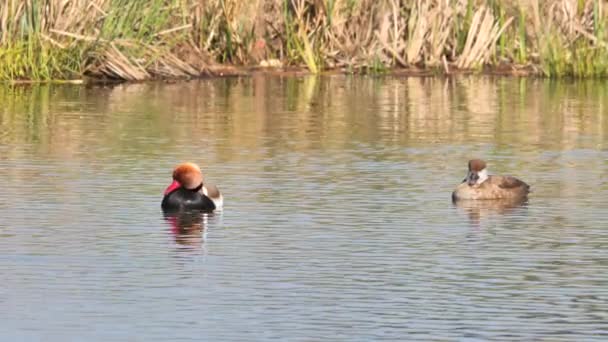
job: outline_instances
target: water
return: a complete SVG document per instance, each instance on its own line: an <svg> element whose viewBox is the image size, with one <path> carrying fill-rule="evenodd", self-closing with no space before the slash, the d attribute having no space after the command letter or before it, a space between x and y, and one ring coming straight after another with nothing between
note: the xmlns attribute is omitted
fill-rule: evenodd
<svg viewBox="0 0 608 342"><path fill-rule="evenodd" d="M604 82L560 82L507 78L440 78L258 77L246 79L218 79L172 84L140 84L106 87L53 86L0 88L0 279L0 336L7 340L81 341L250 340L308 341L313 340L531 340L608 340L608 92ZM220 186L225 196L225 211L214 215L166 220L160 211L160 194L169 183L172 166L185 159L200 163L207 178ZM492 174L513 174L533 185L529 203L512 207L496 205L453 206L449 193L464 178L468 158L485 158Z"/></svg>

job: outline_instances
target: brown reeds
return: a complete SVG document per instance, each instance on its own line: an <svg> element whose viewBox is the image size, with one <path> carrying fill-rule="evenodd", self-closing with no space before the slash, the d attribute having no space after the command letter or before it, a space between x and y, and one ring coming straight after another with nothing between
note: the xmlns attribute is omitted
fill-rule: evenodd
<svg viewBox="0 0 608 342"><path fill-rule="evenodd" d="M153 78L186 78L212 73L227 65L248 66L267 65L304 67L314 74L328 69L340 69L347 72L381 72L394 68L450 73L461 70L491 70L509 73L583 77L608 75L608 16L605 10L608 0L345 0L6 0L0 3L0 80L30 79L39 80L80 78L86 76L126 80L143 80Z"/></svg>

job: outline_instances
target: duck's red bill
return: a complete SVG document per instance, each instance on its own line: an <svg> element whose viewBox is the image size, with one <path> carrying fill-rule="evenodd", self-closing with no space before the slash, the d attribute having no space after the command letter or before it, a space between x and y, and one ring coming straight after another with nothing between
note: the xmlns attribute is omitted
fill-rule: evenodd
<svg viewBox="0 0 608 342"><path fill-rule="evenodd" d="M167 195L173 191L181 187L180 183L174 180L166 189L164 193L164 195Z"/></svg>

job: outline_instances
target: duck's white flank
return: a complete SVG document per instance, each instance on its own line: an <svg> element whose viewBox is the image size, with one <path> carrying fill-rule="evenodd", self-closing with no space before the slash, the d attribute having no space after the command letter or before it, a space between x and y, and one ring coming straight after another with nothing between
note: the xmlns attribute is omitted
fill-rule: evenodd
<svg viewBox="0 0 608 342"><path fill-rule="evenodd" d="M203 194L213 201L214 204L216 208L216 210L221 210L223 206L223 197L221 193L220 194L218 189L218 192L219 196L215 197L210 196L209 193L209 192L206 186L203 186L202 189Z"/></svg>

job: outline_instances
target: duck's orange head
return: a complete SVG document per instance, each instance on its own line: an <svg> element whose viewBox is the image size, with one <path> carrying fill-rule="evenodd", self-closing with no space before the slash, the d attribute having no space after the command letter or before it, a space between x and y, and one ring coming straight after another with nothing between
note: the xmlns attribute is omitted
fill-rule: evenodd
<svg viewBox="0 0 608 342"><path fill-rule="evenodd" d="M172 175L173 179L173 183L165 190L165 195L181 187L186 189L193 190L201 186L203 181L203 176L199 166L195 164L190 162L186 162L178 165L174 170Z"/></svg>

